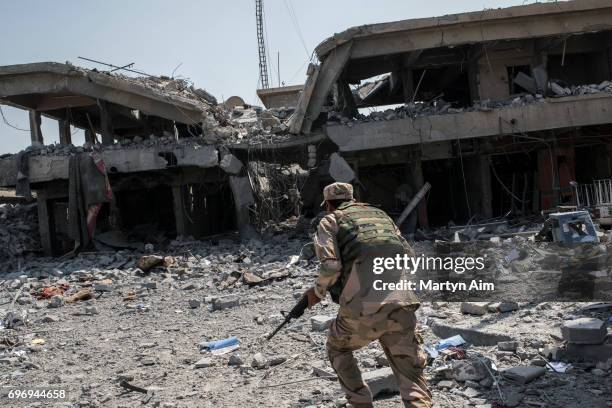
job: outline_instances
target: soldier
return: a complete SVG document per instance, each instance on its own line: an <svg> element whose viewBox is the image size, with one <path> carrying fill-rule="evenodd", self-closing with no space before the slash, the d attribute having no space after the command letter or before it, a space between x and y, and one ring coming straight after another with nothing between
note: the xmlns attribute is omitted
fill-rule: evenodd
<svg viewBox="0 0 612 408"><path fill-rule="evenodd" d="M325 187L323 194L327 215L320 221L314 240L316 254L321 263L319 274L315 286L307 291L308 307L312 308L329 292L333 300L340 305L338 314L330 328L326 345L328 356L351 405L357 408L373 407L373 398L370 390L363 380L352 352L376 340L380 341L398 383L404 406L414 408L432 408L431 394L422 373L428 359L422 348L422 338L416 329L416 311L420 305L414 293L408 290L374 290L374 281L381 280L387 283L394 283L407 278L405 269L397 268L386 269L381 275L373 273L374 258L414 255L411 248L401 235L397 227L385 212L368 204L356 202L353 198L353 186L345 183L334 183Z"/></svg>

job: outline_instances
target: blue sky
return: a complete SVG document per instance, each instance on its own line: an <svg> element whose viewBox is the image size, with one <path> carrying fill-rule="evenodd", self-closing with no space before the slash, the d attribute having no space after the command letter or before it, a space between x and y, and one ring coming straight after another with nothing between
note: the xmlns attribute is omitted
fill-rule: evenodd
<svg viewBox="0 0 612 408"><path fill-rule="evenodd" d="M174 0L87 1L69 0L40 1L28 0L0 1L0 65L47 61L70 62L87 67L96 66L76 58L82 56L121 65L135 62L135 68L148 73L170 75L177 66L175 76L191 79L198 86L208 90L220 100L237 94L250 103L259 103L255 93L258 82L258 60L255 25L254 0ZM272 84L277 85L276 58L279 51L281 80L288 84L303 83L308 55L298 33L297 25L309 53L324 39L351 26L516 5L534 2L519 0L431 0L426 2L409 0L264 0L268 46L273 66L270 75ZM0 119L0 154L19 151L29 145L29 133L10 128ZM1 105L7 121L20 128L29 129L27 112ZM47 144L58 141L57 122L43 118L43 134ZM82 144L82 135L76 134L74 142ZM296 25L289 10L295 11Z"/></svg>

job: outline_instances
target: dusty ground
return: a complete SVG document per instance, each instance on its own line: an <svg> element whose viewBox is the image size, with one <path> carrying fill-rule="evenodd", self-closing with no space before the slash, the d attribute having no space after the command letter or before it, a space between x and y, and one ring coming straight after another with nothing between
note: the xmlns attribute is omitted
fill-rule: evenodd
<svg viewBox="0 0 612 408"><path fill-rule="evenodd" d="M24 389L43 386L65 389L69 394L66 402L2 400L1 406L132 407L136 406L171 407L329 407L342 406L344 402L337 382L313 376L312 365L326 365L325 333L312 331L309 318L315 314L334 315L336 307L332 302L324 302L266 343L264 337L281 321L280 311L289 309L299 295L312 284L317 266L304 260L290 267L291 275L265 284L250 287L235 278L247 269L265 278L272 271L282 275L292 255L298 255L305 241L281 235L266 243L254 241L242 246L225 241L220 244L192 243L167 249L163 255L172 255L174 262L170 267L156 267L146 276L139 276L135 264L142 254L135 252L81 255L70 261L40 259L24 265L22 270L3 277L0 295L0 317L12 310L27 312L27 324L0 330L0 383ZM517 353L499 352L496 346L467 348L468 355L489 357L499 370L537 360L539 351L546 345L560 344L559 327L564 318L583 314L584 304L570 303L524 304L516 311L479 317L460 315L458 303L425 303L418 314L423 326L426 345L440 342L426 323L431 317L449 324L492 325L518 339L522 344ZM612 407L612 380L610 368L598 369L586 361L566 373L549 373L522 387L501 379L500 386L505 396L520 400L516 406L555 407ZM427 374L437 407L492 406L500 399L497 388L488 384L472 384L478 395L471 395L466 384L454 381L450 390L442 389L433 368L427 368ZM112 279L107 291L94 291L95 299L49 308L50 300L37 300L34 295L41 287L64 282L71 286L65 296L91 284L91 280ZM199 353L198 344L204 341L237 336L241 347L232 353L210 357L212 366L196 369L193 363L207 356ZM365 372L385 364L380 348L373 344L356 354ZM259 369L251 367L255 353L263 353L269 361L279 356L287 360L280 365ZM213 297L237 297L241 304L222 310L210 310ZM398 394L377 399L376 407L402 407ZM119 385L121 379L149 390L149 394L128 391ZM607 319L611 315L608 310L592 314ZM199 307L191 308L190 299L202 302ZM229 366L230 357L239 366Z"/></svg>

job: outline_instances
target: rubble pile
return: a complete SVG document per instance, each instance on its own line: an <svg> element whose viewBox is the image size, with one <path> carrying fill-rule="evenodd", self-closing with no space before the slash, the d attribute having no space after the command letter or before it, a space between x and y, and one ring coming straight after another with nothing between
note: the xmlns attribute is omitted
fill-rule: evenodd
<svg viewBox="0 0 612 408"><path fill-rule="evenodd" d="M236 130L231 136L230 140L235 143L246 143L250 144L271 143L276 143L286 141L291 139L286 122L293 112L294 108L272 109L265 110L259 107L249 106L236 106L231 113L230 122Z"/></svg>
<svg viewBox="0 0 612 408"><path fill-rule="evenodd" d="M268 343L264 339L283 319L282 310L289 310L316 277L318 267L303 235L270 232L266 237L239 243L229 236L203 242L185 238L173 240L164 250L150 243L144 249L81 254L70 260L33 258L19 270L0 276L0 381L23 386L34 383L54 385L68 391L67 404L82 406L136 406L144 403L162 407L203 406L251 407L253 401L262 401L264 406L333 408L347 405L326 356L325 337L337 307L328 299L286 327ZM500 298L490 302L424 302L417 313L430 363L424 370L434 396L435 406L443 407L606 406L612 379L609 326L612 305L577 303L532 303ZM377 406L388 408L402 405L390 366L378 342L354 353L375 396L390 393L394 396L376 401ZM529 267L527 256L501 258L509 276ZM495 250L506 255L521 242L512 237ZM434 254L435 245L424 241L415 245L416 253ZM544 243L522 243L534 250Z"/></svg>
<svg viewBox="0 0 612 408"><path fill-rule="evenodd" d="M34 202L33 204L0 204L0 272L7 268L16 269L15 260L40 251L40 247L38 227L38 221L37 206Z"/></svg>
<svg viewBox="0 0 612 408"><path fill-rule="evenodd" d="M521 107L536 103L546 103L546 97L539 93L524 93L507 100L499 101L484 100L475 102L471 107L454 107L452 103L448 102L441 98L437 98L431 101L415 101L394 108L381 111L373 111L367 114L358 113L354 118L343 116L340 112L332 111L328 112L327 123L340 123L350 127L354 122L372 122L421 117L432 115L454 114L468 112L481 111L485 112L506 107ZM612 81L604 81L600 84L578 85L569 86L560 81L549 81L550 97L557 97L604 93L612 93Z"/></svg>

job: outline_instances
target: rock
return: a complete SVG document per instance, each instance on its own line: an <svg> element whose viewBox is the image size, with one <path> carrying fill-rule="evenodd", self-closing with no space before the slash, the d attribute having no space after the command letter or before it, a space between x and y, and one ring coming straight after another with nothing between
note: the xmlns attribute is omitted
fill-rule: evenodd
<svg viewBox="0 0 612 408"><path fill-rule="evenodd" d="M473 398L478 396L482 393L474 388L468 387L463 391L463 395L468 398Z"/></svg>
<svg viewBox="0 0 612 408"><path fill-rule="evenodd" d="M180 287L181 290L193 290L198 288L198 287L195 283L191 282L185 284Z"/></svg>
<svg viewBox="0 0 612 408"><path fill-rule="evenodd" d="M56 295L51 297L48 304L47 305L48 308L58 308L64 305L64 300L63 296L59 295Z"/></svg>
<svg viewBox="0 0 612 408"><path fill-rule="evenodd" d="M149 281L147 282L145 282L141 283L141 287L148 290L157 289L157 282Z"/></svg>
<svg viewBox="0 0 612 408"><path fill-rule="evenodd" d="M253 361L252 359L251 365L253 368L262 369L267 367L268 363L268 362L265 356L261 353L258 353L253 356Z"/></svg>
<svg viewBox="0 0 612 408"><path fill-rule="evenodd" d="M594 375L602 377L606 375L606 372L604 370L597 368L591 370L591 373Z"/></svg>
<svg viewBox="0 0 612 408"><path fill-rule="evenodd" d="M516 341L506 341L504 342L498 342L497 347L498 345L498 350L502 351L506 351L515 352L519 346L519 343Z"/></svg>
<svg viewBox="0 0 612 408"><path fill-rule="evenodd" d="M207 357L204 357L196 362L194 366L195 366L196 369L209 367L213 365L212 359Z"/></svg>
<svg viewBox="0 0 612 408"><path fill-rule="evenodd" d="M467 314L478 315L484 315L488 313L487 305L488 307L488 302L462 302L460 308L461 313Z"/></svg>
<svg viewBox="0 0 612 408"><path fill-rule="evenodd" d="M453 362L450 374L451 378L461 382L469 380L475 381L479 381L489 376L487 369L484 364L488 364L490 367L490 361L486 360L484 363L475 358L473 359L457 360Z"/></svg>
<svg viewBox="0 0 612 408"><path fill-rule="evenodd" d="M311 327L313 331L322 331L327 330L335 318L334 316L322 315L316 315L312 317L311 316L310 322L311 320Z"/></svg>
<svg viewBox="0 0 612 408"><path fill-rule="evenodd" d="M599 319L586 317L573 320L565 321L560 329L563 337L568 343L579 344L602 344L604 341L607 334L607 331L605 322Z"/></svg>
<svg viewBox="0 0 612 408"><path fill-rule="evenodd" d="M46 323L50 323L57 322L60 320L57 316L51 315L46 315L42 317L41 322Z"/></svg>
<svg viewBox="0 0 612 408"><path fill-rule="evenodd" d="M212 303L212 309L216 311L218 310L222 310L231 308L236 307L240 305L240 299L236 296L228 296L224 297L216 298Z"/></svg>
<svg viewBox="0 0 612 408"><path fill-rule="evenodd" d="M438 382L437 385L439 388L446 389L452 389L456 387L456 384L452 381L448 380L445 380Z"/></svg>
<svg viewBox="0 0 612 408"><path fill-rule="evenodd" d="M96 306L86 306L85 309L84 313L88 315L95 315L99 314L99 312Z"/></svg>
<svg viewBox="0 0 612 408"><path fill-rule="evenodd" d="M363 379L369 387L375 399L380 393L395 393L399 392L399 388L394 376L392 369L388 367L383 368L363 373Z"/></svg>
<svg viewBox="0 0 612 408"><path fill-rule="evenodd" d="M537 378L545 374L547 368L536 366L518 366L508 369L504 370L502 373L503 376L511 381L515 382L519 384L525 384L532 381Z"/></svg>
<svg viewBox="0 0 612 408"><path fill-rule="evenodd" d="M244 364L244 360L241 355L242 354L236 353L234 354L233 354L229 357L228 364L230 366L241 366Z"/></svg>
<svg viewBox="0 0 612 408"><path fill-rule="evenodd" d="M94 291L103 292L111 292L113 288L112 283L110 280L95 282L91 285Z"/></svg>
<svg viewBox="0 0 612 408"><path fill-rule="evenodd" d="M193 309L199 308L201 304L201 303L199 300L195 299L189 299L188 303L190 308Z"/></svg>
<svg viewBox="0 0 612 408"><path fill-rule="evenodd" d="M497 309L500 313L505 313L517 310L519 309L519 304L516 302L502 302L498 304Z"/></svg>
<svg viewBox="0 0 612 408"><path fill-rule="evenodd" d="M273 356L268 359L268 365L271 366L275 366L283 363L287 360L285 356L279 355L275 355L277 356Z"/></svg>
<svg viewBox="0 0 612 408"><path fill-rule="evenodd" d="M138 260L137 267L144 272L148 272L148 271L156 266L161 265L164 261L164 257L157 255L145 255Z"/></svg>

